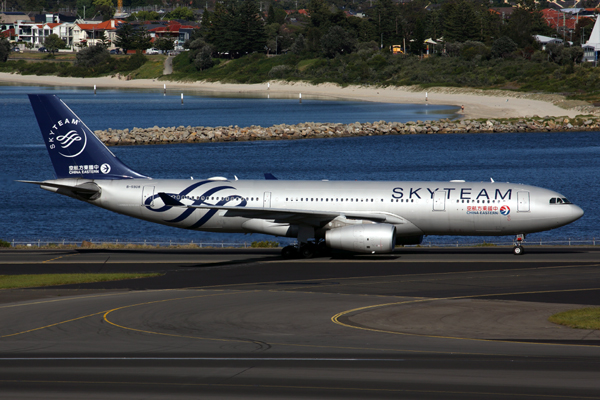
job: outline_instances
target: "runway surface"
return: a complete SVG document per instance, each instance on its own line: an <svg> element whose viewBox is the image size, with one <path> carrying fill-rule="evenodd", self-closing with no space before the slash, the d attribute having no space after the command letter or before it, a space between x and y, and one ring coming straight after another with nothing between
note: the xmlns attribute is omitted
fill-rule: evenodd
<svg viewBox="0 0 600 400"><path fill-rule="evenodd" d="M2 290L0 294L0 392L1 398L136 399L182 398L328 398L503 399L507 398L600 399L600 331L576 330L551 324L546 319L554 313L590 305L600 306L600 248L529 247L525 256L514 257L509 248L445 249L406 248L385 256L344 256L288 261L280 258L277 250L56 250L0 251L0 274L136 271L165 272L162 277L38 289Z"/></svg>

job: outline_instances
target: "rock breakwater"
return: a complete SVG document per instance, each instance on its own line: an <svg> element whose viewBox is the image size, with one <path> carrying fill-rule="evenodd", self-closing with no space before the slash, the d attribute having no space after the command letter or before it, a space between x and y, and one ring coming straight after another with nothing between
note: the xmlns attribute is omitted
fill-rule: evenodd
<svg viewBox="0 0 600 400"><path fill-rule="evenodd" d="M310 122L293 125L275 125L270 127L252 126L248 127L230 126L210 127L192 126L139 128L116 130L112 129L95 131L96 135L106 144L110 146L179 143L214 142L267 140L282 140L383 135L471 133L576 131L587 130L600 130L600 119L596 117L566 118L535 118L512 120L454 120L420 121L403 123L382 121L370 123L353 123L349 124L333 123L314 123Z"/></svg>

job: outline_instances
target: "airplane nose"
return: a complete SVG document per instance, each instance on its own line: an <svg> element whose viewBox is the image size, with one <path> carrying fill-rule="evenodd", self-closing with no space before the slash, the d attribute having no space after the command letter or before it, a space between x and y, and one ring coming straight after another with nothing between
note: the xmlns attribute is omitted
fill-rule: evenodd
<svg viewBox="0 0 600 400"><path fill-rule="evenodd" d="M571 212L573 216L573 221L574 221L580 218L584 215L584 211L578 206L576 205L572 205L571 210L572 210Z"/></svg>

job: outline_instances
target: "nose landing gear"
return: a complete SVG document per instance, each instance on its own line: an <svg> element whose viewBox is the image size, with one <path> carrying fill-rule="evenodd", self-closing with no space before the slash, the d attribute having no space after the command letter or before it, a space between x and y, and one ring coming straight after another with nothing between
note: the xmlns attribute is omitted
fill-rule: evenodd
<svg viewBox="0 0 600 400"><path fill-rule="evenodd" d="M515 241L516 243L513 249L513 254L516 255L523 255L525 251L524 247L522 246L523 240L524 242L525 235L521 234L517 234L516 237Z"/></svg>

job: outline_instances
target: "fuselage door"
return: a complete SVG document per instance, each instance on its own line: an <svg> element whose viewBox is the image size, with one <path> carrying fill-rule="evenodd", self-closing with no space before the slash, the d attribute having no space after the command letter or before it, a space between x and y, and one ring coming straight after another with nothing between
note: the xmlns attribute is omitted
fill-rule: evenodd
<svg viewBox="0 0 600 400"><path fill-rule="evenodd" d="M435 191L433 195L433 211L445 211L445 207L446 191Z"/></svg>
<svg viewBox="0 0 600 400"><path fill-rule="evenodd" d="M153 186L145 186L143 187L142 200L142 205L154 207L154 193L155 187ZM149 204L146 204L146 202L149 197L151 199Z"/></svg>
<svg viewBox="0 0 600 400"><path fill-rule="evenodd" d="M530 210L530 193L527 191L519 191L517 193L518 209L517 207L518 212L529 212Z"/></svg>
<svg viewBox="0 0 600 400"><path fill-rule="evenodd" d="M264 208L271 208L271 192L264 192L263 207Z"/></svg>

